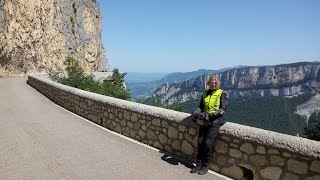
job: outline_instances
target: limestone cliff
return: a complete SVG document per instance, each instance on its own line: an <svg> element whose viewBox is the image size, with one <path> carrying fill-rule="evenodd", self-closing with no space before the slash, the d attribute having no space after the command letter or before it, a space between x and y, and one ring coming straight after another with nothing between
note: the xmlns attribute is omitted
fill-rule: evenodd
<svg viewBox="0 0 320 180"><path fill-rule="evenodd" d="M94 71L98 69L99 63L104 55L104 50L102 45L101 30L101 14L98 6L94 0L4 0L0 0L0 71L4 72L8 75L14 75L35 72L42 72L46 71L50 68L56 69L64 67L63 62L66 57L70 55L81 61L81 64L86 71Z"/></svg>
<svg viewBox="0 0 320 180"><path fill-rule="evenodd" d="M299 63L270 66L265 66L257 67L259 66L246 67L228 70L220 73L212 74L221 78L221 86L228 93L231 98L238 97L255 97L278 96L295 96L307 92L320 92L320 63L313 63L305 62L303 63ZM198 77L194 79L188 80L181 83L169 84L164 84L153 93L152 99L159 99L161 103L168 104L187 101L200 98L203 90L206 88L206 82L211 75L206 74Z"/></svg>

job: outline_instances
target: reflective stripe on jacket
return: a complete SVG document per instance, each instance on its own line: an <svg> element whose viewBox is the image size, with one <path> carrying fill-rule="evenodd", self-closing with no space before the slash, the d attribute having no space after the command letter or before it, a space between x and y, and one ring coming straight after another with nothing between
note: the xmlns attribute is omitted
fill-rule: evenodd
<svg viewBox="0 0 320 180"><path fill-rule="evenodd" d="M206 95L207 90L203 92L203 98L204 110L205 112L210 114L211 113L212 113L217 110L220 109L220 98L223 92L223 90L219 89L217 89L217 90L207 96Z"/></svg>

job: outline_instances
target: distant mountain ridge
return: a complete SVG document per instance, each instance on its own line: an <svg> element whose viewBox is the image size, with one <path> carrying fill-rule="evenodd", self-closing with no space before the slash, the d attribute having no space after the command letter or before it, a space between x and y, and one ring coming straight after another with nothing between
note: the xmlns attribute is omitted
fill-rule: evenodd
<svg viewBox="0 0 320 180"><path fill-rule="evenodd" d="M277 96L292 96L307 92L316 91L320 91L320 62L301 62L299 63L286 64L271 66L249 66L232 69L212 74L220 78L222 88L227 91L230 97L254 97ZM206 87L206 82L211 74L205 74L193 79L190 79L179 83L165 84L160 87L154 92L149 100L156 99L160 100L164 104L170 104L180 102L185 102L189 100L198 99L201 97L202 92Z"/></svg>
<svg viewBox="0 0 320 180"><path fill-rule="evenodd" d="M158 87L166 83L177 83L189 80L197 77L202 75L215 73L222 72L226 70L234 68L242 67L244 66L236 66L238 67L225 68L217 70L213 70L201 69L195 71L189 72L176 72L168 74L162 73L146 73L130 72L129 71L125 77L125 79L127 86L131 91L131 93L133 100L141 99L145 99L149 97Z"/></svg>
<svg viewBox="0 0 320 180"><path fill-rule="evenodd" d="M177 72L171 73L167 75L160 80L160 83L164 84L165 83L177 83L181 82L198 77L202 75L209 74L217 73L225 71L230 69L234 69L242 67L246 67L245 66L239 65L240 66L224 68L217 70L200 69L195 71L187 72Z"/></svg>
<svg viewBox="0 0 320 180"><path fill-rule="evenodd" d="M191 113L197 108L204 89L207 89L206 83L210 76L219 76L221 83L221 88L227 92L229 96L229 102L228 109L225 115L227 121L293 135L302 134L305 127L310 127L313 121L320 121L320 117L316 114L320 111L320 62L300 62L298 63L285 64L270 66L250 66L227 70L223 72L202 75L196 78L187 80L179 83L165 83L154 92L151 97L144 102L150 104L160 104L178 106L185 112ZM318 119L309 121L312 117L319 117Z"/></svg>
<svg viewBox="0 0 320 180"><path fill-rule="evenodd" d="M175 83L182 82L187 80L192 79L205 74L209 74L214 73L221 72L221 70L215 70L199 69L199 70L188 72L177 72L171 73L167 75L160 80L161 83Z"/></svg>
<svg viewBox="0 0 320 180"><path fill-rule="evenodd" d="M143 82L158 81L162 78L168 74L166 73L159 72L157 73L152 73L136 72L126 72L125 81L130 83L135 82Z"/></svg>

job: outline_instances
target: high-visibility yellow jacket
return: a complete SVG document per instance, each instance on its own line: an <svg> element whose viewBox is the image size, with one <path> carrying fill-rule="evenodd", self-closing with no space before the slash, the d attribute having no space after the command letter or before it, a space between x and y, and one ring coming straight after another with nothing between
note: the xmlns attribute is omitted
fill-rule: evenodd
<svg viewBox="0 0 320 180"><path fill-rule="evenodd" d="M207 95L207 91L204 91L203 94L203 98L202 96L204 107L204 112L211 114L220 109L220 98L224 90L218 89L212 93Z"/></svg>

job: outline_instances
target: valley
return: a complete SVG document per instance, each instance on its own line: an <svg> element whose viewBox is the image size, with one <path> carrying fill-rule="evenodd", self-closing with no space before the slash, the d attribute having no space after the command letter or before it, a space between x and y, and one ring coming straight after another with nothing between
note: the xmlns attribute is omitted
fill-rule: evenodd
<svg viewBox="0 0 320 180"><path fill-rule="evenodd" d="M213 75L219 77L221 81L221 88L225 90L229 96L229 102L228 111L225 116L228 121L287 134L302 136L304 129L309 123L309 117L313 114L314 118L319 110L320 75L320 62L300 62L298 63L286 64L271 66L246 66L202 75L180 82L167 82L156 88L152 95L142 103L153 105L168 107L169 104L175 107L179 106L180 111L191 113L195 110L199 103L203 90L206 89L206 82L209 77ZM154 84L153 90L157 84Z"/></svg>

